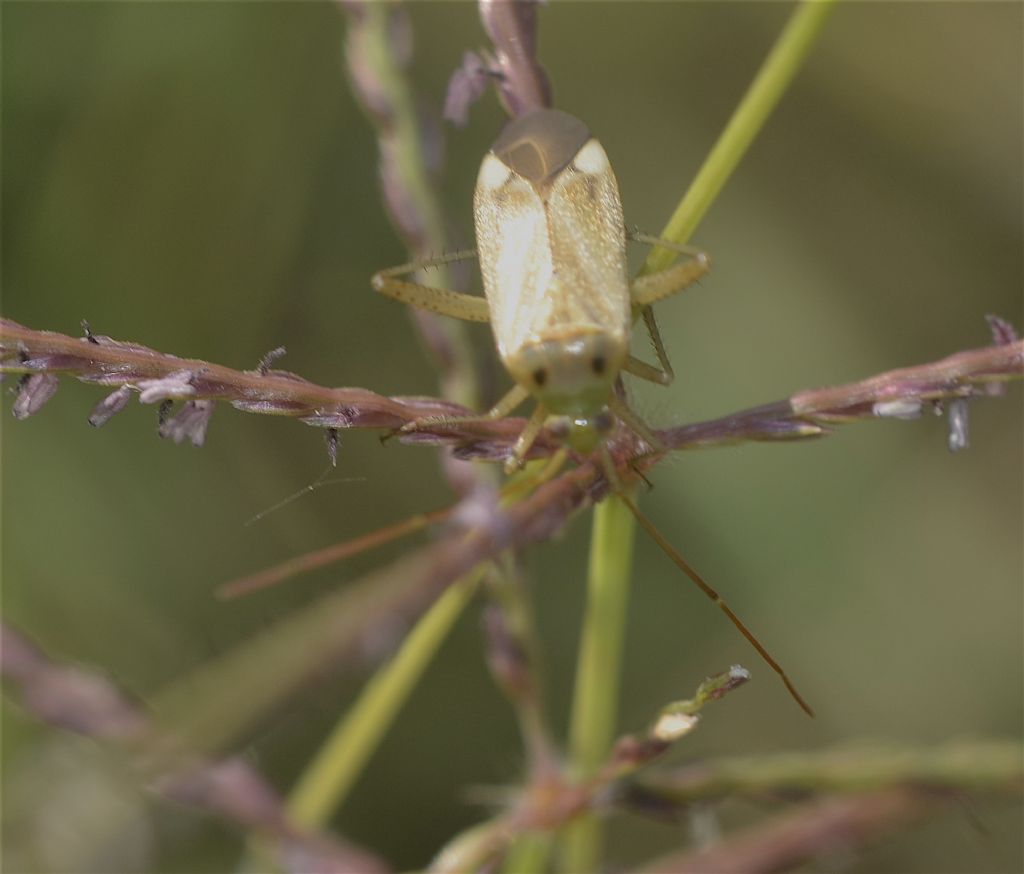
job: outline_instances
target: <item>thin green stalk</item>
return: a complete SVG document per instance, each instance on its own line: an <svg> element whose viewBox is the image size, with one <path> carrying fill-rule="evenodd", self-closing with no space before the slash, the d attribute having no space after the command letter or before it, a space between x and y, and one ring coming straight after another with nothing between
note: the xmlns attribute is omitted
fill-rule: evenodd
<svg viewBox="0 0 1024 874"><path fill-rule="evenodd" d="M1019 739L959 740L928 746L873 742L811 752L785 752L702 761L699 771L647 774L636 781L641 796L673 807L710 799L841 793L870 792L912 784L948 796L982 793L1019 792L1024 780L1024 746Z"/></svg>
<svg viewBox="0 0 1024 874"><path fill-rule="evenodd" d="M631 512L623 501L613 495L595 508L589 563L586 608L580 645L570 733L572 763L577 777L584 778L593 775L604 762L614 737L619 696L619 683L635 529ZM599 821L591 816L583 816L567 830L562 869L574 872L589 872L598 870L602 846L602 834Z"/></svg>
<svg viewBox="0 0 1024 874"><path fill-rule="evenodd" d="M553 845L553 836L549 833L531 833L519 836L506 855L501 868L503 874L541 874L546 871Z"/></svg>
<svg viewBox="0 0 1024 874"><path fill-rule="evenodd" d="M614 720L618 702L618 674L630 580L630 564L636 521L623 503L611 497L595 509L588 579L588 601L580 649L570 735L570 755L578 777L590 777L606 758L615 732ZM686 243L801 67L835 0L807 0L796 9L660 236L676 243ZM567 830L563 847L563 869L577 873L599 869L603 837L599 820L587 815ZM652 250L641 272L651 274L668 266L676 254L657 248Z"/></svg>
<svg viewBox="0 0 1024 874"><path fill-rule="evenodd" d="M793 13L765 61L662 232L662 238L683 244L688 240L777 104L801 66L834 5L836 0L806 0ZM664 270L677 256L668 250L656 248L650 252L643 269L644 274Z"/></svg>
<svg viewBox="0 0 1024 874"><path fill-rule="evenodd" d="M419 680L452 627L475 592L483 570L478 569L451 585L420 620L392 660L380 669L370 681L355 704L333 731L304 772L287 800L287 810L295 824L310 827L321 826L342 802L380 742L413 687Z"/></svg>

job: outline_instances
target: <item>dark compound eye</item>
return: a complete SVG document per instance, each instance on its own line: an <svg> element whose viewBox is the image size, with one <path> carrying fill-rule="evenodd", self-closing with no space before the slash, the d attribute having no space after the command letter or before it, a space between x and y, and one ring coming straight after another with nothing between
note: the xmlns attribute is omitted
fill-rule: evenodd
<svg viewBox="0 0 1024 874"><path fill-rule="evenodd" d="M606 361L604 357L599 355L594 357L592 360L591 365L593 371L596 375L600 375L604 374L606 367Z"/></svg>
<svg viewBox="0 0 1024 874"><path fill-rule="evenodd" d="M547 379L547 371L543 368L538 368L532 374L535 384L539 387L543 387Z"/></svg>

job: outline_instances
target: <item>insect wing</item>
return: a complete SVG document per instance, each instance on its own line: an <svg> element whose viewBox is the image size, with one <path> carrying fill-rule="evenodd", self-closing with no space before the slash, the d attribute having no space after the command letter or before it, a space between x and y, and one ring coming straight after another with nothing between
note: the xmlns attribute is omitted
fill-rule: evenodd
<svg viewBox="0 0 1024 874"><path fill-rule="evenodd" d="M506 361L534 338L532 334L538 308L542 307L553 275L551 248L544 203L532 185L512 171L496 156L488 154L483 161L477 184L474 207L478 255L485 293L491 314L491 321L499 354Z"/></svg>
<svg viewBox="0 0 1024 874"><path fill-rule="evenodd" d="M630 300L626 266L624 220L616 181L602 146L592 138L577 152L575 159L542 188L521 177L491 153L481 166L475 197L475 219L479 259L497 347L504 361L516 355L523 347L547 339L569 339L580 334L598 332L610 335L616 342L627 343L630 320Z"/></svg>
<svg viewBox="0 0 1024 874"><path fill-rule="evenodd" d="M566 338L580 333L601 332L626 345L630 323L630 297L626 261L626 248L623 212L615 178L604 150L596 139L591 139L581 148L572 165L561 173L555 181L546 205L552 262L558 266L552 292L538 311L533 331Z"/></svg>

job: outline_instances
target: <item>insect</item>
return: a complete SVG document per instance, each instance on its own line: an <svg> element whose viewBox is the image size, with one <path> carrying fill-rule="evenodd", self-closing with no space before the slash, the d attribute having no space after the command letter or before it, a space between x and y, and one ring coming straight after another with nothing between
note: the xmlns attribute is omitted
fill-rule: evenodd
<svg viewBox="0 0 1024 874"><path fill-rule="evenodd" d="M724 601L651 524L618 484L606 440L618 419L654 450L661 448L658 440L615 390L622 371L662 385L670 383L674 376L650 306L688 287L708 271L711 259L701 250L626 231L617 183L605 150L582 121L561 111L544 109L516 118L506 126L482 161L473 198L477 250L382 270L371 279L375 290L397 300L452 317L491 324L498 354L516 384L481 418L502 419L532 395L538 404L516 441L505 467L509 473L519 468L547 420L557 418L568 445L581 455L601 451L604 471L613 489L674 563L717 604L781 679L795 700L809 714L813 713L778 663ZM479 258L485 297L424 285L405 278L419 269L474 256ZM626 239L673 250L688 257L658 273L627 279ZM660 368L630 355L629 338L635 314L643 316ZM406 424L400 431L479 420L433 416Z"/></svg>
<svg viewBox="0 0 1024 874"><path fill-rule="evenodd" d="M649 306L686 288L710 269L710 258L700 250L626 231L617 182L604 149L582 121L561 111L544 109L519 117L507 125L482 161L473 198L477 250L379 271L372 279L373 288L389 297L448 316L491 324L497 352L516 384L482 418L502 419L532 395L538 403L513 448L505 469L519 469L546 421L555 415L571 449L588 454L601 447L617 418L653 448L660 448L657 439L615 391L615 383L622 371L659 384L670 384L674 375ZM424 285L403 279L418 269L477 254L486 296L482 297ZM630 282L627 276L626 238L671 249L688 257L682 262ZM635 313L643 315L660 367L643 362L629 353L629 337ZM407 424L402 430L467 420L432 417Z"/></svg>

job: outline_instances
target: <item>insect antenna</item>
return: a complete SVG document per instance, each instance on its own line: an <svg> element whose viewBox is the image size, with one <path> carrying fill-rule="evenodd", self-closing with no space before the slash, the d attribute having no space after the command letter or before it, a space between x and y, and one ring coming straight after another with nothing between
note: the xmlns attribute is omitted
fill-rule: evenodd
<svg viewBox="0 0 1024 874"><path fill-rule="evenodd" d="M244 522L243 527L250 527L271 514L283 508L302 497L328 485L351 482L364 482L366 477L341 477L333 479L326 479L334 468L329 465L314 481L301 488L269 507L254 515Z"/></svg>
<svg viewBox="0 0 1024 874"><path fill-rule="evenodd" d="M733 624L765 661L779 676L795 701L812 718L815 713L798 691L784 670L724 600L683 557L667 540L626 494L619 493L618 497L625 503L639 523L669 558L725 613Z"/></svg>
<svg viewBox="0 0 1024 874"><path fill-rule="evenodd" d="M273 586L290 578L342 560L385 544L448 518L455 509L455 505L424 513L414 515L398 522L352 539L294 557L274 566L224 584L216 590L217 598L228 600Z"/></svg>
<svg viewBox="0 0 1024 874"><path fill-rule="evenodd" d="M449 519L459 507L458 503L424 513L416 514L363 535L291 558L279 564L255 573L229 581L216 589L216 596L224 601L248 594L279 584L291 578L343 560ZM568 458L568 451L563 447L553 454L540 469L520 474L510 480L502 489L500 494L503 499L515 498L518 494L535 488L555 477ZM319 481L295 494L301 494L323 482Z"/></svg>

